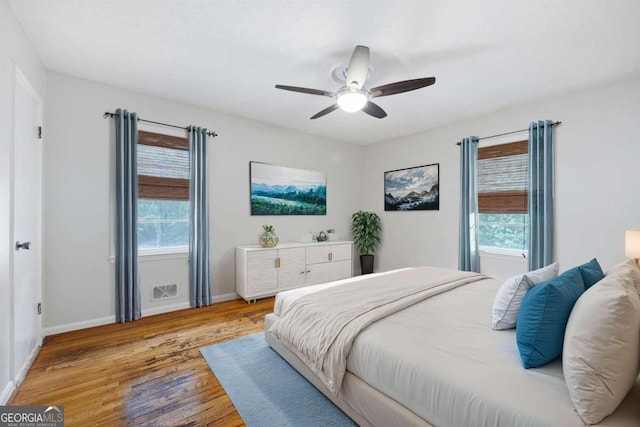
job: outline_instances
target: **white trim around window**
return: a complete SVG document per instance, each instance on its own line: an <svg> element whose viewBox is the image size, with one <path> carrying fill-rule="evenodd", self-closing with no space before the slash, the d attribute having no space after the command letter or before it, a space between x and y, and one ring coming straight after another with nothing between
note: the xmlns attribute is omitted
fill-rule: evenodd
<svg viewBox="0 0 640 427"><path fill-rule="evenodd" d="M180 258L188 255L189 250L189 246L180 246L176 247L169 247L147 248L138 248L138 257L145 257L163 255L173 255Z"/></svg>
<svg viewBox="0 0 640 427"><path fill-rule="evenodd" d="M525 260L528 256L528 250L514 249L502 248L494 247L480 246L479 248L480 256L493 258L500 259L508 259L519 258Z"/></svg>
<svg viewBox="0 0 640 427"><path fill-rule="evenodd" d="M189 246L181 246L179 247L146 248L138 249L138 256L139 262L144 262L174 259L183 259L187 260L189 256ZM110 263L115 263L115 256L113 255L109 257Z"/></svg>

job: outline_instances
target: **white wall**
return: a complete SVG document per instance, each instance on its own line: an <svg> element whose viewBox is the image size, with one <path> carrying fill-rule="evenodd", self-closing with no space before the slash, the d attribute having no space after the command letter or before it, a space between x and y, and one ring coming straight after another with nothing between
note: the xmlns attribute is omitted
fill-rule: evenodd
<svg viewBox="0 0 640 427"><path fill-rule="evenodd" d="M120 107L137 112L141 118L181 125L196 124L214 130L220 135L209 141L211 216L212 284L214 299L235 297L235 246L256 243L263 224L273 224L281 242L295 241L301 234L331 228L336 228L335 239L349 239L349 216L361 206L359 196L362 171L362 147L333 141L168 100L132 92L49 72L45 130L48 139L45 160L45 194L47 241L44 255L47 275L45 289L45 334L114 321L114 295L112 252L113 159L115 155L112 119L104 120L102 114ZM249 161L258 161L288 166L325 171L327 175L327 216L251 217L249 201ZM154 262L146 259L140 263L143 313L162 311L162 303L149 303L149 285L180 282L184 293L180 298L166 301L173 306L187 303L187 265L183 258Z"/></svg>
<svg viewBox="0 0 640 427"><path fill-rule="evenodd" d="M531 121L541 119L559 120L564 123L555 130L556 146L556 256L563 270L597 256L604 269L624 259L624 229L640 227L640 180L637 173L640 160L640 74L616 82L515 107L489 115L407 137L370 146L365 153L363 207L381 214L384 229L382 245L377 256L377 270L422 264L457 268L458 211L459 207L459 154L455 142L468 135L486 136L526 128ZM440 162L440 210L428 212L384 212L383 197L383 171ZM505 264L502 276L507 276L515 270ZM499 275L494 260L490 260L493 274Z"/></svg>
<svg viewBox="0 0 640 427"><path fill-rule="evenodd" d="M46 77L45 71L29 44L8 3L4 0L0 0L0 243L0 404L5 404L12 388L10 368L13 349L12 325L13 296L12 287L13 241L13 141L15 66L19 68L39 95L44 98Z"/></svg>

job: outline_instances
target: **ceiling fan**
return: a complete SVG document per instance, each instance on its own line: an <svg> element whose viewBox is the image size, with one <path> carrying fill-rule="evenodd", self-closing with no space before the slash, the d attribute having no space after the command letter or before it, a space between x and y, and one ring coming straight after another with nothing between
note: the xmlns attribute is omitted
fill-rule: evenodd
<svg viewBox="0 0 640 427"><path fill-rule="evenodd" d="M379 106L369 100L372 98L393 95L414 90L435 84L435 77L413 79L388 84L369 89L364 88L369 72L370 52L368 47L357 45L354 50L349 62L345 69L345 85L335 93L323 90L283 85L275 85L275 88L285 90L335 98L337 102L314 115L309 119L316 119L334 111L339 108L347 112L362 111L369 115L380 119L387 116L386 112Z"/></svg>

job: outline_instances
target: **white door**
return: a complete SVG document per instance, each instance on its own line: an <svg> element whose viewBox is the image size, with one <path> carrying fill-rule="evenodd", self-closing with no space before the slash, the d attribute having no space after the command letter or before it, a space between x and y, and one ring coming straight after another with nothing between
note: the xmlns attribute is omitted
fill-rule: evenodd
<svg viewBox="0 0 640 427"><path fill-rule="evenodd" d="M42 341L42 323L39 311L42 291L42 142L39 138L39 126L41 126L42 102L20 71L16 69L14 132L14 230L13 241L16 246L13 259L13 336L14 340L13 365L13 376L18 385L24 377Z"/></svg>

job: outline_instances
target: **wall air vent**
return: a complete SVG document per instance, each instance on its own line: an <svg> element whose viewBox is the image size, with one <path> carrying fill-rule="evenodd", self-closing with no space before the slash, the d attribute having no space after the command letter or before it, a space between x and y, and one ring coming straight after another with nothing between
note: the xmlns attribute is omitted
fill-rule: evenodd
<svg viewBox="0 0 640 427"><path fill-rule="evenodd" d="M154 286L152 289L152 296L151 301L157 301L177 297L178 293L177 292L177 284L170 284L168 285L164 285Z"/></svg>

